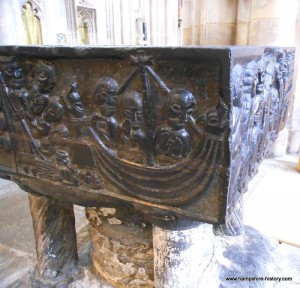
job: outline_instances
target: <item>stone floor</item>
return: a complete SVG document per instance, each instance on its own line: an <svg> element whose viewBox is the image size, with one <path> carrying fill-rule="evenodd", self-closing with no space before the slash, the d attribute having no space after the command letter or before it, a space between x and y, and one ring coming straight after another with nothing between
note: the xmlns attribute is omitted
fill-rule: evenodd
<svg viewBox="0 0 300 288"><path fill-rule="evenodd" d="M300 216L300 173L296 171L298 157L292 156L281 158L264 160L260 167L259 172L252 181L248 191L245 195L245 224L250 225L270 238L283 243L276 248L279 257L277 265L277 273L284 277L294 277L292 282L269 283L268 287L281 288L300 287L300 226L299 222ZM35 252L32 226L28 204L27 194L25 193L13 183L0 179L0 218L1 222L0 229L0 288L29 287L29 277L35 266ZM79 255L82 266L88 267L90 261L89 254L90 243L88 239L88 228L83 208L76 206L75 211L78 236ZM109 287L108 285L94 278L88 269L84 269L82 279L73 283L70 287L82 287Z"/></svg>
<svg viewBox="0 0 300 288"><path fill-rule="evenodd" d="M259 172L250 183L248 191L245 195L244 199L245 207L245 214L244 221L246 225L250 225L268 236L273 237L283 242L300 247L300 174L297 170L298 156L286 155L285 157L274 159L265 159L259 169Z"/></svg>

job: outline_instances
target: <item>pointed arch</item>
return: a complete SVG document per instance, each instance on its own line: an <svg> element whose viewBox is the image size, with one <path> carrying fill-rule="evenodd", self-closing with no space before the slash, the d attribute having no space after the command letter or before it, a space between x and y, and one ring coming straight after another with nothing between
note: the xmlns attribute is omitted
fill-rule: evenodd
<svg viewBox="0 0 300 288"><path fill-rule="evenodd" d="M29 45L40 45L43 43L42 42L41 21L39 16L38 13L37 9L34 9L32 3L28 1L23 5L22 10L22 19L25 35L26 43Z"/></svg>
<svg viewBox="0 0 300 288"><path fill-rule="evenodd" d="M26 42L29 45L42 45L44 36L42 31L46 31L45 26L43 30L43 27L45 22L45 18L43 12L41 8L38 4L33 1L27 1L22 7L22 19L25 36Z"/></svg>
<svg viewBox="0 0 300 288"><path fill-rule="evenodd" d="M94 9L90 9L81 7L77 7L77 13L78 17L77 18L77 22L78 40L79 44L96 44L96 13Z"/></svg>

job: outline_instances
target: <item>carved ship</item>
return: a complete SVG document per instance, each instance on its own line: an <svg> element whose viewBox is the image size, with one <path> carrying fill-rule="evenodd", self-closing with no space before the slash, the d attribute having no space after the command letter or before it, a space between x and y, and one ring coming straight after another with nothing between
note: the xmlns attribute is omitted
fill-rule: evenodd
<svg viewBox="0 0 300 288"><path fill-rule="evenodd" d="M280 129L285 124L292 84L294 55L294 49L225 47L221 48L147 48L131 47L120 49L112 48L22 47L0 47L1 86L0 125L1 149L0 172L3 177L9 177L30 193L43 191L46 195L62 198L77 204L88 206L110 206L130 204L146 213L162 218L189 219L214 223L223 223L256 172L258 164L270 150Z"/></svg>

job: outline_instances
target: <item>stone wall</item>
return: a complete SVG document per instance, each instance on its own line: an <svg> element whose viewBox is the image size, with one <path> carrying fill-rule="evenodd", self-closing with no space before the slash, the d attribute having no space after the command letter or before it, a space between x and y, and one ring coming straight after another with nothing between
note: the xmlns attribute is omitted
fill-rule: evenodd
<svg viewBox="0 0 300 288"><path fill-rule="evenodd" d="M183 45L242 45L293 46L297 46L296 65L295 73L297 74L297 68L299 61L300 39L300 1L296 0L291 0L287 1L281 0L264 1L254 0L236 0L232 1L228 0L224 1L218 0L184 0L183 9L183 18L182 41ZM299 72L295 77L293 98L290 105L289 115L287 128L280 134L273 150L274 156L280 156L288 152L292 154L300 153L300 84L296 85L300 80Z"/></svg>

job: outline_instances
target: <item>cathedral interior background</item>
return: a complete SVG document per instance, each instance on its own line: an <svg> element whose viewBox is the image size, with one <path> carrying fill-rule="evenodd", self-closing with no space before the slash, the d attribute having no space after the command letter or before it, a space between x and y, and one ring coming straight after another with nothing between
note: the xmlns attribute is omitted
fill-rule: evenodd
<svg viewBox="0 0 300 288"><path fill-rule="evenodd" d="M127 207L121 207L117 210L113 208L90 208L88 204L94 205L96 192L102 190L115 184L121 187L120 179L128 184L129 189L125 191L126 197L135 197L140 201L148 201L161 204L160 193L157 198L149 198L148 192L157 192L157 185L150 177L153 170L159 170L162 177L164 171L176 167L175 172L169 177L176 180L176 170L181 175L181 171L187 172L187 176L182 173L182 178L187 177L194 171L201 172L199 179L205 174L216 178L219 172L225 179L226 173L212 168L202 173L199 168L204 161L202 157L213 158L211 167L223 166L216 159L220 159L232 166L230 184L233 188L238 183L237 195L230 191L233 199L237 199L229 212L239 220L243 211L241 196L249 181L256 173L257 165L247 165L243 163L256 163L261 161L267 154L274 158L265 161L276 161L275 157L284 155L298 159L300 154L300 73L297 73L300 61L299 55L300 43L300 0L272 0L268 1L254 0L26 0L0 0L0 51L5 53L11 49L20 54L21 63L15 62L13 57L0 59L0 68L7 65L5 59L12 60L8 71L14 71L8 78L13 75L21 77L22 72L21 66L24 67L24 76L27 90L22 90L21 81L5 81L13 84L11 90L5 89L3 93L15 97L21 95L20 102L24 111L29 112L25 115L12 110L12 115L16 114L22 121L23 127L16 125L17 134L23 135L24 121L30 123L29 140L35 140L30 143L23 140L22 136L16 140L25 145L20 145L18 165L24 176L39 179L34 184L38 187L41 180L52 182L50 186L43 186L43 190L51 192L53 182L63 184L66 190L74 198L74 191L79 191L77 195L90 196L84 204L89 207L85 215L80 209L85 227L88 218L94 243L102 243L102 234L98 232L114 224L112 236L125 235L120 237L122 241L128 241L127 249L128 255L132 255L132 250L138 245L132 245L127 237L131 232L124 233L122 229L132 229L142 234L135 238L146 238L140 243L147 243L147 245L140 245L141 254L145 255L146 270L137 271L134 281L141 281L145 284L150 285L153 278L153 250L149 244L152 240L152 226L148 226L139 218L140 214L136 214ZM291 171L276 170L273 163L261 178L272 179L262 189L268 196L261 196L251 203L247 199L246 215L259 218L259 223L265 222L268 227L274 226L281 227L286 237L288 229L294 232L293 221L299 218L293 212L298 211L299 201L294 200L300 193L294 193L293 187L298 189L299 184L293 185L291 181L284 179L284 174ZM143 47L145 51L162 51L161 47L171 47L164 50L173 52L162 54L170 58L173 54L177 57L180 50L184 59L193 58L193 54L186 55L186 51L191 51L198 47L212 47L219 46L242 46L244 47L234 47L231 51L247 50L250 54L259 47L249 49L245 46L266 46L264 54L260 61L245 59L241 56L230 62L229 57L225 58L229 67L232 68L232 73L225 73L228 77L228 91L232 92L232 103L232 107L228 107L221 97L217 97L219 89L221 68L215 62L208 64L190 63L180 62L172 71L170 63L164 64L158 60L154 67L151 62L144 54L134 53L128 51L140 51L139 47ZM63 263L68 257L71 269L76 257L76 233L74 226L74 214L69 215L73 208L69 206L59 208L60 214L55 212L60 203L44 198L39 198L33 194L29 196L31 214L35 222L36 239L44 240L43 231L39 231L39 221L45 219L40 216L40 211L45 208L49 215L58 214L58 218L63 219L66 226L62 226L62 230L68 231L69 250L60 258ZM162 183L160 191L172 191L178 198L170 197L166 192L163 201L171 206L181 205L184 209L188 207L187 212L203 211L207 207L210 214L197 216L197 220L206 221L217 225L219 212L223 208L221 201L215 201L215 208L212 208L211 202L204 202L203 207L192 199L206 189L201 183L195 183L195 193L185 197L186 191L193 191L192 187L187 187L185 180L181 181L182 186L176 184L173 188L169 183L163 182L157 176L157 183ZM237 153L233 153L229 161L221 148L226 135L224 126L230 109L238 111L245 109L247 117L232 117L232 145L240 148ZM86 56L95 55L93 51L104 51L108 46L111 53L121 53L126 50L129 56L117 64L105 63L106 59L86 60ZM145 181L135 190L131 182L131 174L126 181L128 163L133 164L135 171L150 172L139 179L149 179L149 191L143 191L140 187L145 187ZM142 101L144 92L147 82L151 84L155 102L154 108L158 111L154 116L144 117L145 107L147 103ZM94 266L105 275L107 266L105 257L110 258L110 249L99 250L95 249L92 254L95 260ZM255 111L262 111L260 101L262 95L266 95L271 107L284 107L284 113L264 109L266 117L258 119ZM264 256L258 248L264 249L262 242L256 243L250 232L252 243L257 244L256 248L251 246L248 247L254 261ZM97 175L98 171L104 171L105 162L112 159L111 164L117 163L111 170L108 178L115 180L111 182L102 175ZM14 207L1 199L0 204L0 216L5 214L5 221L11 216L5 206ZM54 61L45 62L36 60L36 56L46 55L47 50L52 52ZM260 131L256 128L258 122L268 123L274 133L267 133L268 129ZM0 227L0 238L6 236L4 229L12 230L9 223L13 221L17 216ZM244 121L248 117L253 123L252 132L243 134L241 126L248 127L248 122ZM16 169L15 162L0 156L0 166L9 163L14 163L9 169ZM76 62L68 61L74 51L82 51ZM211 193L219 189L223 194L220 182L212 181L214 185ZM194 161L197 155L194 151L203 151L194 166L190 165L190 158ZM244 254L245 247L236 248L233 244L234 253L228 250L230 258L238 250ZM119 279L119 272L124 272L120 266L115 266L117 283ZM209 237L202 237L205 241L204 247L211 245L212 241ZM40 159L31 159L27 157L32 150ZM280 204L278 211L273 206L274 213L269 200ZM66 62L70 71L75 71L79 77L66 73ZM227 235L226 229L218 228L214 232ZM276 198L275 185L282 193L281 198ZM204 254L198 260L194 258L191 262L211 258ZM248 139L260 139L250 147ZM290 101L282 101L286 98L277 96L286 94L290 97ZM159 236L162 230L154 228L154 235ZM257 179L249 190L253 190L261 179ZM167 93L170 97L168 101L163 102L163 97ZM283 188L274 181L276 177L282 182ZM16 225L22 226L23 219L17 219ZM142 205L136 205L134 208L143 212ZM187 211L176 210L179 216L183 215ZM9 192L5 185L0 183L0 188ZM211 135L203 137L203 131L195 128L204 127L205 135ZM66 143L70 143L70 150L64 150ZM180 115L185 115L186 118L176 122ZM25 201L15 201L14 204L23 205ZM296 55L293 48L272 48L275 47L296 47ZM273 146L278 130L282 130ZM115 193L117 199L122 199L123 195ZM79 150L81 155L91 155L76 158ZM94 164L92 155L99 156ZM153 243L160 243L159 239L154 237ZM247 136L244 144L240 135ZM31 57L27 56L23 58L22 54L31 53ZM107 66L112 70L110 75L106 70ZM11 121L14 125L17 121L11 116ZM212 202L216 199L223 199L221 197L210 198ZM124 283L129 281L125 272ZM266 87L273 87L267 94ZM65 239L56 238L61 244ZM262 153L264 147L268 147L267 152ZM287 200L294 203L285 206ZM295 246L299 246L299 241L293 241L287 244L298 242ZM17 92L28 90L29 94ZM111 237L110 242L115 243L115 238ZM37 249L43 250L45 246L41 245ZM22 46L12 48L5 45ZM121 251L120 255L124 256L127 252ZM278 215L278 218L274 217L270 220L271 215ZM286 115L288 121L281 121ZM208 234L204 225L203 233ZM180 47L190 47L191 49L181 49ZM275 89L275 84L283 89ZM86 239L88 234L82 229ZM210 278L210 270L205 272ZM29 102L25 99L30 93ZM149 146L148 138L153 140ZM17 238L18 245L23 242ZM0 119L0 123L4 118L3 113ZM119 233L114 232L121 226ZM103 234L110 232L109 227ZM253 90L256 96L251 98ZM177 107L184 107L181 112ZM248 149L255 152L248 154ZM60 261L53 261L54 266ZM210 150L214 156L209 157ZM253 70L258 71L255 77ZM296 176L299 183L299 172ZM62 52L67 50L68 56ZM144 74L144 78L136 77ZM71 45L72 49L64 48ZM115 220L121 219L120 224ZM195 241L199 246L204 245ZM280 98L281 103L275 101ZM277 114L279 120L274 119ZM103 251L109 255L102 255ZM0 266L0 280L2 271ZM245 220L246 226L250 223ZM179 47L178 49L172 49L172 47ZM138 181L134 179L133 185ZM13 156L8 153L3 155ZM132 222L137 226L132 227ZM61 233L61 238L66 234ZM7 266L4 261L2 266ZM123 51L120 47L126 47ZM208 53L205 59L207 63ZM263 145L255 145L260 142ZM245 147L246 153L242 153ZM237 226L237 230L243 225ZM291 65L295 64L294 70ZM105 224L101 227L100 222ZM200 273L196 270L195 275ZM148 135L147 131L153 133ZM97 146L96 142L102 144ZM246 154L248 158L242 157ZM0 239L0 250L2 244ZM115 246L111 245L113 251ZM79 49L83 47L89 49ZM139 79L144 79L141 83ZM82 147L87 147L85 151ZM18 213L22 213L21 208ZM258 213L261 208L262 213ZM71 227L69 231L66 227ZM20 266L24 263L20 261ZM57 175L61 176L54 179ZM90 166L86 165L86 161ZM42 263L41 259L37 259ZM88 48L99 47L92 49Z"/></svg>
<svg viewBox="0 0 300 288"><path fill-rule="evenodd" d="M252 45L300 47L300 0L285 1L281 0L266 1L250 0L245 1L195 0L105 0L101 1L93 0L12 0L1 0L0 5L0 36L0 45L98 45L102 46L113 45L173 46L190 45L210 46L217 45ZM300 86L297 71L299 60L299 53L297 48L293 98L290 104L287 126L281 133L274 150L274 155L281 155L287 152L293 154L300 154L300 98L299 94Z"/></svg>

